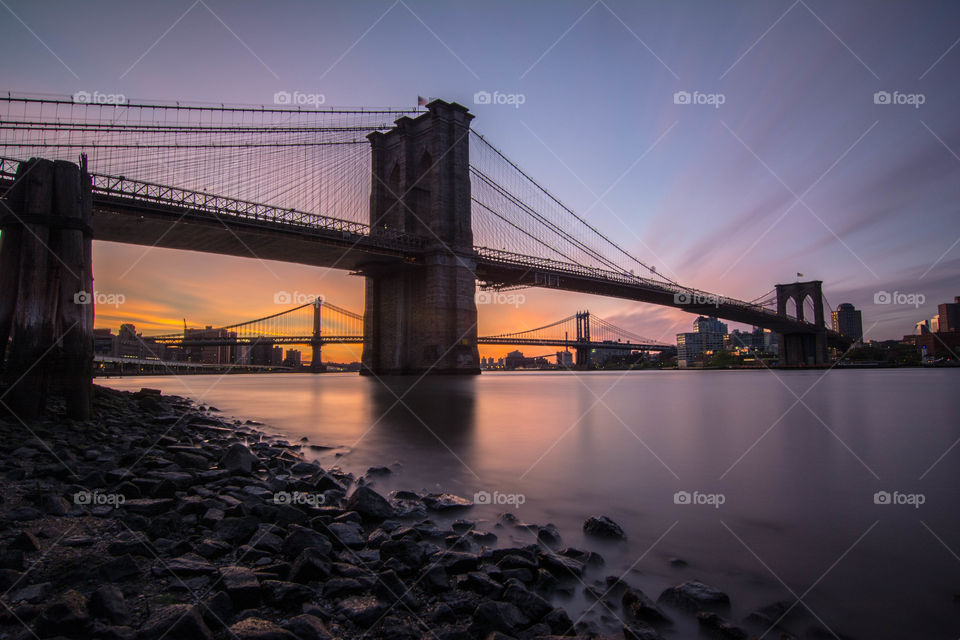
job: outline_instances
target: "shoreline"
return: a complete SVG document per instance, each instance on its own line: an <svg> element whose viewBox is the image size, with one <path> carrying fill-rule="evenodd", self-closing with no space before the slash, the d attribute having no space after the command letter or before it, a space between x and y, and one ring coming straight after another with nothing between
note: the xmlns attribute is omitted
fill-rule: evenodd
<svg viewBox="0 0 960 640"><path fill-rule="evenodd" d="M97 386L94 419L81 424L55 415L28 426L4 420L1 466L4 476L0 521L0 585L10 606L0 611L0 638L34 638L27 625L41 637L144 639L307 640L317 638L463 638L618 637L651 639L676 637L676 623L698 626L728 638L748 638L747 632L723 617L731 609L728 595L694 580L664 591L656 602L615 575L588 583L586 574L602 573L602 557L593 551L561 547L557 528L523 523L507 513L492 527L481 528L469 519L472 502L458 496L395 491L384 497L373 488L387 467L373 467L360 477L305 460L300 445L268 432L266 424L222 418L215 409L154 391L123 392ZM573 617L553 603L557 597L582 591L595 602L606 625ZM537 543L520 547L497 547L498 533L509 526L535 532ZM624 534L617 524L602 518L589 524L593 534L610 541ZM747 617L768 626L778 617L776 603Z"/></svg>

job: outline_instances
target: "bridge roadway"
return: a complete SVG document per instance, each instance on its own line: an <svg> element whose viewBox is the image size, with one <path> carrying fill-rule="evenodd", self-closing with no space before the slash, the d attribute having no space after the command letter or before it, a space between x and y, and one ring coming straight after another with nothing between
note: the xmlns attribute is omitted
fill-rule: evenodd
<svg viewBox="0 0 960 640"><path fill-rule="evenodd" d="M442 251L444 247L429 247L422 237L378 229L372 234L368 225L341 219L114 176L92 174L93 239L279 261L356 271L386 267L392 269L422 265L427 251ZM761 306L647 278L497 250L480 247L462 258L473 263L479 282L499 286L533 286L601 295L677 308L690 313L708 315L784 333L816 333L815 324L781 316ZM16 173L17 160L0 157L0 195L5 195ZM852 341L838 333L827 329L827 345L846 348ZM716 304L687 304L686 300L698 295Z"/></svg>

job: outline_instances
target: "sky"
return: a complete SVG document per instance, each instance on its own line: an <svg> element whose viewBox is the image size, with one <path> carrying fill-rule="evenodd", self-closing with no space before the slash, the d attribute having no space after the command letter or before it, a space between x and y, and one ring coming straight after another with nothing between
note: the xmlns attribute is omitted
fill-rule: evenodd
<svg viewBox="0 0 960 640"><path fill-rule="evenodd" d="M642 261L684 284L748 301L796 277L822 280L829 305L850 302L862 310L867 339L899 338L960 293L960 35L960 3L797 0L748 2L490 1L253 2L214 0L62 2L0 1L0 50L7 61L0 90L65 96L80 91L123 94L131 100L271 105L275 91L320 93L328 106L415 107L418 94L459 102L475 113L474 127L550 191ZM147 334L191 326L230 324L276 312L272 297L277 290L321 293L337 306L362 311L363 280L344 272L250 259L94 242L95 289L124 295L122 306L98 305L97 326L132 322ZM689 330L694 316L672 309L594 296L528 289L522 304L480 307L480 335L539 326L584 309L649 338L672 341L675 333ZM504 95L505 104L476 104L476 92ZM356 360L358 351L330 348L324 357Z"/></svg>

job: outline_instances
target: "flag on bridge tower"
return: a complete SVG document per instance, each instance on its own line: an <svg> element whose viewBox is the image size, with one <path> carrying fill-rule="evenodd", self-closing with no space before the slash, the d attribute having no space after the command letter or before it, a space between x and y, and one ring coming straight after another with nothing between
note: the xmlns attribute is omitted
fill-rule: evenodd
<svg viewBox="0 0 960 640"><path fill-rule="evenodd" d="M428 103L428 99L422 96L418 96L417 105L420 106L426 106Z"/></svg>
<svg viewBox="0 0 960 640"><path fill-rule="evenodd" d="M798 278L801 277L803 277L803 274L798 272L796 273L798 274L796 274Z"/></svg>

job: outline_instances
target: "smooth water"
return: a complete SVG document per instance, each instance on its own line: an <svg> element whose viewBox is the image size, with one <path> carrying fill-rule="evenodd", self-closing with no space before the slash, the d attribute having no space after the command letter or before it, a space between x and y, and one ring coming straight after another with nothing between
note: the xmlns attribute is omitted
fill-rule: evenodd
<svg viewBox="0 0 960 640"><path fill-rule="evenodd" d="M216 406L226 415L262 421L294 443L304 435L313 443L339 447L311 458L361 474L370 466L398 464L395 473L374 483L383 493L395 488L442 490L470 497L483 490L505 501L521 494L525 503L476 506L467 516L492 526L499 512L512 511L524 522L557 524L566 544L601 551L607 565L584 579L587 584L606 575L619 575L654 598L666 587L696 577L729 593L734 604L729 617L738 622L756 608L782 600L797 604L785 625L801 637L812 627L856 638L957 638L960 634L960 445L960 371L952 370L839 370L800 372L762 371L546 372L486 373L478 377L370 378L349 374L293 374L127 378L100 381L117 389L156 388ZM625 543L598 543L582 536L582 521L592 514L606 514L623 525L629 537ZM620 609L596 604L584 619L614 621ZM527 533L496 529L502 544L531 543ZM579 585L575 596L563 602L576 620L587 602ZM877 491L888 491L897 500L923 504L874 504ZM685 491L707 504L676 504L676 492ZM682 623L672 637L694 635L690 623ZM670 565L674 556L688 562L686 568Z"/></svg>

